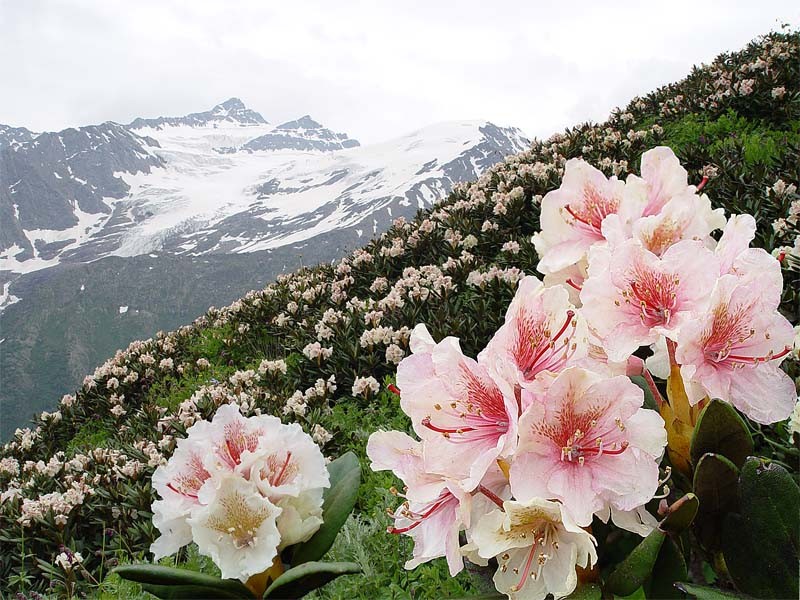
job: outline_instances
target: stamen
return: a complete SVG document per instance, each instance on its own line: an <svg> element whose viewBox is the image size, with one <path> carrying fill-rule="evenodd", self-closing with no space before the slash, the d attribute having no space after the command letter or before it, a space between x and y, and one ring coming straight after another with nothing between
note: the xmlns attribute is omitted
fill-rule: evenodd
<svg viewBox="0 0 800 600"><path fill-rule="evenodd" d="M292 454L290 450L287 454L285 461L278 475L274 480L273 485L280 485L285 472L290 461Z"/></svg>
<svg viewBox="0 0 800 600"><path fill-rule="evenodd" d="M503 509L504 507L502 499L493 492L484 486L479 484L478 490L484 495L495 503L499 508Z"/></svg>
<svg viewBox="0 0 800 600"><path fill-rule="evenodd" d="M732 360L742 362L749 362L755 364L759 362L764 362L781 358L789 353L791 350L788 346L776 355L771 352L764 356L760 357L751 357L738 355L728 354L725 356L724 360Z"/></svg>
<svg viewBox="0 0 800 600"><path fill-rule="evenodd" d="M454 433L459 434L463 434L463 433L476 430L476 428L472 427L448 428L443 428L436 426L431 423L430 417L427 417L422 420L422 425L434 431L445 434L449 435Z"/></svg>
<svg viewBox="0 0 800 600"><path fill-rule="evenodd" d="M199 497L195 494L190 493L183 491L182 491L173 486L171 482L167 484L167 487L177 494L181 495L195 499Z"/></svg>
<svg viewBox="0 0 800 600"><path fill-rule="evenodd" d="M391 526L387 527L387 532L393 534L402 534L414 529L418 526L427 518L433 514L443 506L452 495L448 492L432 505L428 510L421 514L414 514L407 510L403 516L414 521L408 526L399 528Z"/></svg>
<svg viewBox="0 0 800 600"><path fill-rule="evenodd" d="M517 592L522 589L527 581L528 577L530 573L537 545L535 541L532 545L524 566L522 572L519 582L511 590Z"/></svg>
<svg viewBox="0 0 800 600"><path fill-rule="evenodd" d="M581 286L577 284L570 278L569 277L566 281L567 284L571 287L578 291L582 291L582 286Z"/></svg>

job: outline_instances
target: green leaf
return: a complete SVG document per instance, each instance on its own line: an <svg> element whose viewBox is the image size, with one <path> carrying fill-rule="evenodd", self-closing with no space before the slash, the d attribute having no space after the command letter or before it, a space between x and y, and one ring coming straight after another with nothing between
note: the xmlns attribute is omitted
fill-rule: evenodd
<svg viewBox="0 0 800 600"><path fill-rule="evenodd" d="M677 582L685 581L688 577L687 568L682 553L673 539L666 538L661 548L650 579L645 585L646 597L662 600L673 599L679 599L683 597L673 585Z"/></svg>
<svg viewBox="0 0 800 600"><path fill-rule="evenodd" d="M707 453L700 458L695 470L693 488L700 501L698 514L694 522L695 530L698 538L706 549L712 551L718 550L721 545L722 530L725 514L739 511L739 494L738 489L739 471L733 463L722 455L711 453Z"/></svg>
<svg viewBox="0 0 800 600"><path fill-rule="evenodd" d="M723 525L722 546L723 555L731 578L740 591L758 597L783 598L797 598L800 593L798 582L798 571L800 527L800 490L788 472L779 465L756 458L749 458L742 468L739 480L740 502L740 514L728 514Z"/></svg>
<svg viewBox="0 0 800 600"><path fill-rule="evenodd" d="M326 489L323 502L323 523L320 528L311 539L295 546L291 556L291 564L295 566L311 561L316 561L324 556L333 544L338 533L352 511L357 498L361 475L359 460L353 452L348 452L328 464L330 480L330 487Z"/></svg>
<svg viewBox="0 0 800 600"><path fill-rule="evenodd" d="M723 455L739 468L753 451L753 439L745 423L732 406L724 401L714 399L709 402L700 414L691 440L690 453L693 464L697 465L701 457L707 453L715 453Z"/></svg>
<svg viewBox="0 0 800 600"><path fill-rule="evenodd" d="M628 596L632 594L642 585L652 572L666 535L661 531L656 529L643 539L633 550L616 568L609 576L606 583L609 590L618 596Z"/></svg>
<svg viewBox="0 0 800 600"><path fill-rule="evenodd" d="M745 596L729 590L722 590L707 586L703 586L685 582L675 583L676 588L691 598L698 600L744 600L751 597Z"/></svg>
<svg viewBox="0 0 800 600"><path fill-rule="evenodd" d="M644 398L643 407L649 409L658 411L656 402L652 392L645 378L640 375L628 377L630 380L640 388L641 388L644 394Z"/></svg>
<svg viewBox="0 0 800 600"><path fill-rule="evenodd" d="M675 534L679 534L684 531L690 526L698 511L700 503L696 495L692 493L687 493L681 498L669 506L667 516L659 523L659 527L662 531Z"/></svg>
<svg viewBox="0 0 800 600"><path fill-rule="evenodd" d="M565 600L601 600L602 594L600 586L595 583L584 583L578 585L576 589L571 594L567 596Z"/></svg>
<svg viewBox="0 0 800 600"><path fill-rule="evenodd" d="M119 566L112 571L122 578L142 584L146 590L160 598L255 598L252 592L238 580L230 579L222 579L209 575L192 571L159 565L145 564Z"/></svg>
<svg viewBox="0 0 800 600"><path fill-rule="evenodd" d="M638 587L631 595L623 596L613 595L613 600L647 600L643 587Z"/></svg>
<svg viewBox="0 0 800 600"><path fill-rule="evenodd" d="M311 561L290 569L286 571L273 582L267 589L263 597L268 598L294 599L299 598L312 591L343 575L361 573L361 568L357 563L339 562L317 562Z"/></svg>
<svg viewBox="0 0 800 600"><path fill-rule="evenodd" d="M244 597L241 595L234 594L223 590L197 585L162 585L146 584L142 583L143 590L163 600L197 600L238 599ZM255 597L252 593L246 598L253 598Z"/></svg>

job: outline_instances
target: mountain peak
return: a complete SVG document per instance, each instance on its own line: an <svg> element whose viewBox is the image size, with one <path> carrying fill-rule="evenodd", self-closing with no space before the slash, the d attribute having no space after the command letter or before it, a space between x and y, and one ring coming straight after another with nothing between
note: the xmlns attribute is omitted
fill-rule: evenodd
<svg viewBox="0 0 800 600"><path fill-rule="evenodd" d="M232 97L216 105L210 110L204 112L192 113L182 117L161 117L154 119L147 119L139 118L133 121L129 126L134 129L149 127L161 130L164 126L190 126L194 127L212 125L222 122L227 122L242 125L263 125L268 123L261 114L248 108L239 98Z"/></svg>
<svg viewBox="0 0 800 600"><path fill-rule="evenodd" d="M214 107L215 109L222 108L229 111L234 110L247 110L247 108L243 102L238 98L232 97L227 100L221 103Z"/></svg>
<svg viewBox="0 0 800 600"><path fill-rule="evenodd" d="M310 129L321 129L323 128L322 124L312 119L310 115L304 115L298 119L281 124L276 127L276 129L283 130Z"/></svg>

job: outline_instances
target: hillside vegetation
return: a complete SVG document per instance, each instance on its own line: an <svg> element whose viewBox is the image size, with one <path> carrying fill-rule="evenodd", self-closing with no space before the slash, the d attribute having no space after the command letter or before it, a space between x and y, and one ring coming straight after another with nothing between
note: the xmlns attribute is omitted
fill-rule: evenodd
<svg viewBox="0 0 800 600"><path fill-rule="evenodd" d="M193 422L210 417L221 403L236 401L246 411L270 413L301 424L331 457L352 449L362 458L368 435L379 428L407 430L409 425L387 385L408 348L409 333L416 323L426 323L434 338L459 336L465 354L476 355L502 323L507 306L522 275L536 273L537 255L530 238L539 228L539 203L543 195L559 186L565 160L578 156L621 178L638 170L641 153L656 146L671 146L695 183L708 176L705 193L728 214L752 213L759 225L754 244L773 252L782 262L785 285L781 310L795 326L800 319L800 194L800 34L771 33L735 53L722 55L709 65L695 68L684 80L635 99L601 124L585 123L533 144L528 151L507 158L471 184L459 186L447 200L409 222L399 219L390 231L335 264L300 269L222 309L213 309L190 325L129 346L100 366L74 395L65 396L55 412L41 414L31 429L20 430L0 453L0 577L9 592L63 593L69 577L87 594L130 595L137 591L105 576L116 563L144 560L156 533L151 522L151 475ZM333 551L336 558L361 562L366 576L342 578L319 595L332 598L406 598L455 597L492 590L491 582L468 571L451 580L441 559L408 572L401 568L411 551L408 539L386 535L386 506L395 503L387 488L396 483L391 474L370 472L362 459L364 477L355 516L348 522ZM788 443L786 423L768 427L751 424L759 454L776 459L798 473L798 451ZM53 562L64 546L81 554L86 571L67 574ZM211 565L190 550L179 555L179 563L210 570ZM705 556L691 559L691 576L703 584ZM799 373L797 348L785 367L795 379ZM635 541L623 539L618 546L623 557Z"/></svg>

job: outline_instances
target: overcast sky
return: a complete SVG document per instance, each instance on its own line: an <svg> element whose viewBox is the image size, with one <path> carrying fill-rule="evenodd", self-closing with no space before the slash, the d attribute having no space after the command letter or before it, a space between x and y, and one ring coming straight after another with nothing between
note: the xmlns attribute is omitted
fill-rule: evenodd
<svg viewBox="0 0 800 600"><path fill-rule="evenodd" d="M333 0L318 2L260 0L256 1L84 0L0 0L0 122L42 131L112 120L125 123L138 116L178 115L205 110L234 95L275 124L308 113L327 126L368 143L407 133L425 125L445 120L484 119L521 128L530 135L544 136L580 121L604 119L612 108L688 73L691 65L712 60L721 51L738 49L758 35L779 27L780 22L800 23L800 4L795 0L752 0L623 2L563 0L559 2L486 0L359 2Z"/></svg>

